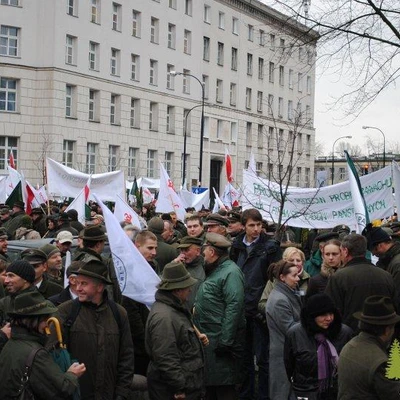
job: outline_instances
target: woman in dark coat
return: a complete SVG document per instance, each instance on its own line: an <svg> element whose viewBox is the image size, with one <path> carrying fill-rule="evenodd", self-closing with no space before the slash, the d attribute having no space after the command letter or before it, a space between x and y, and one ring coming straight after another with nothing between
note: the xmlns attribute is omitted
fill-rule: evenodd
<svg viewBox="0 0 400 400"><path fill-rule="evenodd" d="M337 400L337 367L338 357L343 347L352 338L352 331L348 326L341 323L341 317L332 300L329 296L323 293L310 297L301 312L301 323L296 324L290 328L286 336L285 349L285 364L287 375L292 384L292 388L296 398L307 398L311 400Z"/></svg>

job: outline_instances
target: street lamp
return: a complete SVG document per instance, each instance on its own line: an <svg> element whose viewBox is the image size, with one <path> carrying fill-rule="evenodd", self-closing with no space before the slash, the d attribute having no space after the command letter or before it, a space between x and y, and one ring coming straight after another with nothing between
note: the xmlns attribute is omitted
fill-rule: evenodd
<svg viewBox="0 0 400 400"><path fill-rule="evenodd" d="M332 160L331 177L331 183L333 186L334 180L334 149L336 142L340 140L345 138L350 139L353 137L351 136L344 136L337 138L334 142L332 148Z"/></svg>
<svg viewBox="0 0 400 400"><path fill-rule="evenodd" d="M370 126L363 126L362 129L374 129L380 131L383 137L383 167L385 167L386 159L386 153L385 140L385 136L384 132L380 129L376 127Z"/></svg>
<svg viewBox="0 0 400 400"><path fill-rule="evenodd" d="M201 111L201 121L200 142L200 148L199 169L199 173L198 186L201 186L202 176L203 153L204 128L204 114L205 94L205 90L203 82L199 81L201 80L192 74L174 71L170 71L171 76L181 75L185 76L189 76L195 79L200 85L202 90Z"/></svg>

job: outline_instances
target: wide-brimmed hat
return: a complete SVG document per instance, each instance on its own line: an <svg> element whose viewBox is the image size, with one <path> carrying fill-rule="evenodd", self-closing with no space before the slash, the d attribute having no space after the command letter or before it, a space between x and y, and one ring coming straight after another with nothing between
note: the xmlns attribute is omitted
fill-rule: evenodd
<svg viewBox="0 0 400 400"><path fill-rule="evenodd" d="M367 242L368 250L372 251L376 245L377 246L380 243L387 242L391 240L391 236L383 229L380 227L373 227L369 229L371 230L365 229L363 232L367 239Z"/></svg>
<svg viewBox="0 0 400 400"><path fill-rule="evenodd" d="M62 221L66 222L71 220L69 214L65 212L61 212L58 216L57 220Z"/></svg>
<svg viewBox="0 0 400 400"><path fill-rule="evenodd" d="M228 227L229 223L229 221L224 217L217 213L212 213L207 216L205 224L208 225L220 225L226 227Z"/></svg>
<svg viewBox="0 0 400 400"><path fill-rule="evenodd" d="M25 203L22 201L18 200L14 202L13 207L17 207L22 209L23 211L25 208Z"/></svg>
<svg viewBox="0 0 400 400"><path fill-rule="evenodd" d="M162 290L169 290L184 289L189 287L193 285L197 282L197 279L192 278L190 274L186 269L183 263L179 262L171 262L164 266L161 282L158 284L158 288Z"/></svg>
<svg viewBox="0 0 400 400"><path fill-rule="evenodd" d="M41 293L36 290L34 291L30 291L20 294L15 297L14 306L12 310L10 310L9 315L12 316L36 316L53 314L57 311L57 307L43 297Z"/></svg>
<svg viewBox="0 0 400 400"><path fill-rule="evenodd" d="M400 316L396 314L393 303L390 298L378 295L374 295L367 298L364 302L362 311L357 312L353 314L355 318L363 322L373 325L391 325L395 324L400 321Z"/></svg>
<svg viewBox="0 0 400 400"><path fill-rule="evenodd" d="M39 249L25 249L21 254L21 258L26 261L31 265L42 264L46 262L48 258L46 253Z"/></svg>
<svg viewBox="0 0 400 400"><path fill-rule="evenodd" d="M203 240L196 237L186 236L181 239L179 245L176 247L179 249L183 249L188 248L193 245L195 245L201 247L203 243Z"/></svg>
<svg viewBox="0 0 400 400"><path fill-rule="evenodd" d="M82 236L80 233L80 237L85 240L96 241L106 240L107 239L107 235L106 234L102 228L98 226L89 226L82 231Z"/></svg>
<svg viewBox="0 0 400 400"><path fill-rule="evenodd" d="M90 260L81 267L76 273L77 275L81 275L97 279L101 281L106 284L112 284L111 279L110 281L107 267L104 263L99 260Z"/></svg>

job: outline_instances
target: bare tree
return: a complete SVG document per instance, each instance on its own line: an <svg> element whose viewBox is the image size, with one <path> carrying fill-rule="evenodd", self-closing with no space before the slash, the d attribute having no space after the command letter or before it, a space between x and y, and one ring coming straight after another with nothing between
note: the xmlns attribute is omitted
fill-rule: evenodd
<svg viewBox="0 0 400 400"><path fill-rule="evenodd" d="M348 151L349 155L353 157L360 157L363 153L363 152L360 146L356 144L354 145L353 145L346 141L342 141L340 142L339 142L336 149L335 148L335 153L343 157L344 157L344 150Z"/></svg>
<svg viewBox="0 0 400 400"><path fill-rule="evenodd" d="M38 159L35 159L34 164L40 173L40 175L42 178L42 184L45 184L47 180L46 171L46 160L52 150L54 143L50 133L45 132L44 127L42 127L41 140L41 145Z"/></svg>

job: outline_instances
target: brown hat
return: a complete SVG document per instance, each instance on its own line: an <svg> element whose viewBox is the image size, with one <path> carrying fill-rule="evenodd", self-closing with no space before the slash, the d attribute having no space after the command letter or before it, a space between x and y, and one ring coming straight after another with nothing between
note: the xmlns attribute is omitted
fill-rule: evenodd
<svg viewBox="0 0 400 400"><path fill-rule="evenodd" d="M86 228L80 233L80 237L85 240L97 241L106 240L107 236L103 229L100 228L102 227L96 226L90 226Z"/></svg>
<svg viewBox="0 0 400 400"><path fill-rule="evenodd" d="M23 210L25 209L25 203L22 201L18 200L14 202L13 207L17 207Z"/></svg>
<svg viewBox="0 0 400 400"><path fill-rule="evenodd" d="M164 230L164 222L161 218L157 217L152 217L148 223L148 230L154 233L155 234L162 234Z"/></svg>
<svg viewBox="0 0 400 400"><path fill-rule="evenodd" d="M223 249L227 250L232 245L230 241L225 237L222 235L215 233L207 233L205 236L205 240L204 245L209 245L216 248Z"/></svg>
<svg viewBox="0 0 400 400"><path fill-rule="evenodd" d="M53 305L50 301L46 300L43 296L38 290L25 292L20 294L15 297L14 306L12 310L10 310L9 315L20 316L34 316L49 315L54 313L57 311L57 307Z"/></svg>
<svg viewBox="0 0 400 400"><path fill-rule="evenodd" d="M52 256L57 253L61 253L57 246L51 244L47 244L39 248L42 252L46 254L48 260L51 256Z"/></svg>
<svg viewBox="0 0 400 400"><path fill-rule="evenodd" d="M111 280L110 282L107 266L104 263L99 260L95 260L93 259L84 264L76 273L77 275L81 275L86 276L97 279L101 281L106 284L112 284Z"/></svg>
<svg viewBox="0 0 400 400"><path fill-rule="evenodd" d="M21 254L21 258L26 261L31 265L42 264L46 262L48 258L46 253L39 249L25 249Z"/></svg>
<svg viewBox="0 0 400 400"><path fill-rule="evenodd" d="M195 245L201 247L203 243L203 240L196 237L186 236L181 239L179 245L176 247L179 249L189 248L190 246Z"/></svg>
<svg viewBox="0 0 400 400"><path fill-rule="evenodd" d="M213 214L209 214L206 219L206 225L221 225L227 227L229 224L228 220L224 217L219 214L215 213L211 213Z"/></svg>
<svg viewBox="0 0 400 400"><path fill-rule="evenodd" d="M393 303L390 298L378 295L374 295L367 298L364 302L362 311L357 312L353 314L355 318L363 322L373 325L391 325L395 324L400 321L400 316L396 314Z"/></svg>
<svg viewBox="0 0 400 400"><path fill-rule="evenodd" d="M197 283L197 279L192 278L190 274L186 269L183 263L179 262L171 262L164 266L162 277L160 282L157 287L162 290L169 290L182 289L187 288Z"/></svg>
<svg viewBox="0 0 400 400"><path fill-rule="evenodd" d="M81 267L82 268L85 264L85 262L81 261L73 261L67 268L66 272L66 276L68 277L72 275L72 274L77 275L77 273Z"/></svg>
<svg viewBox="0 0 400 400"><path fill-rule="evenodd" d="M10 209L5 207L3 208L1 208L0 211L0 215L3 215L10 214Z"/></svg>
<svg viewBox="0 0 400 400"><path fill-rule="evenodd" d="M8 235L7 231L4 227L0 227L0 240L8 239Z"/></svg>
<svg viewBox="0 0 400 400"><path fill-rule="evenodd" d="M42 208L38 207L39 208L33 208L31 211L30 215L31 215L35 214L40 215L44 214L44 212Z"/></svg>
<svg viewBox="0 0 400 400"><path fill-rule="evenodd" d="M240 213L234 212L235 211L230 211L228 214L228 222L231 223L241 222L241 217Z"/></svg>

